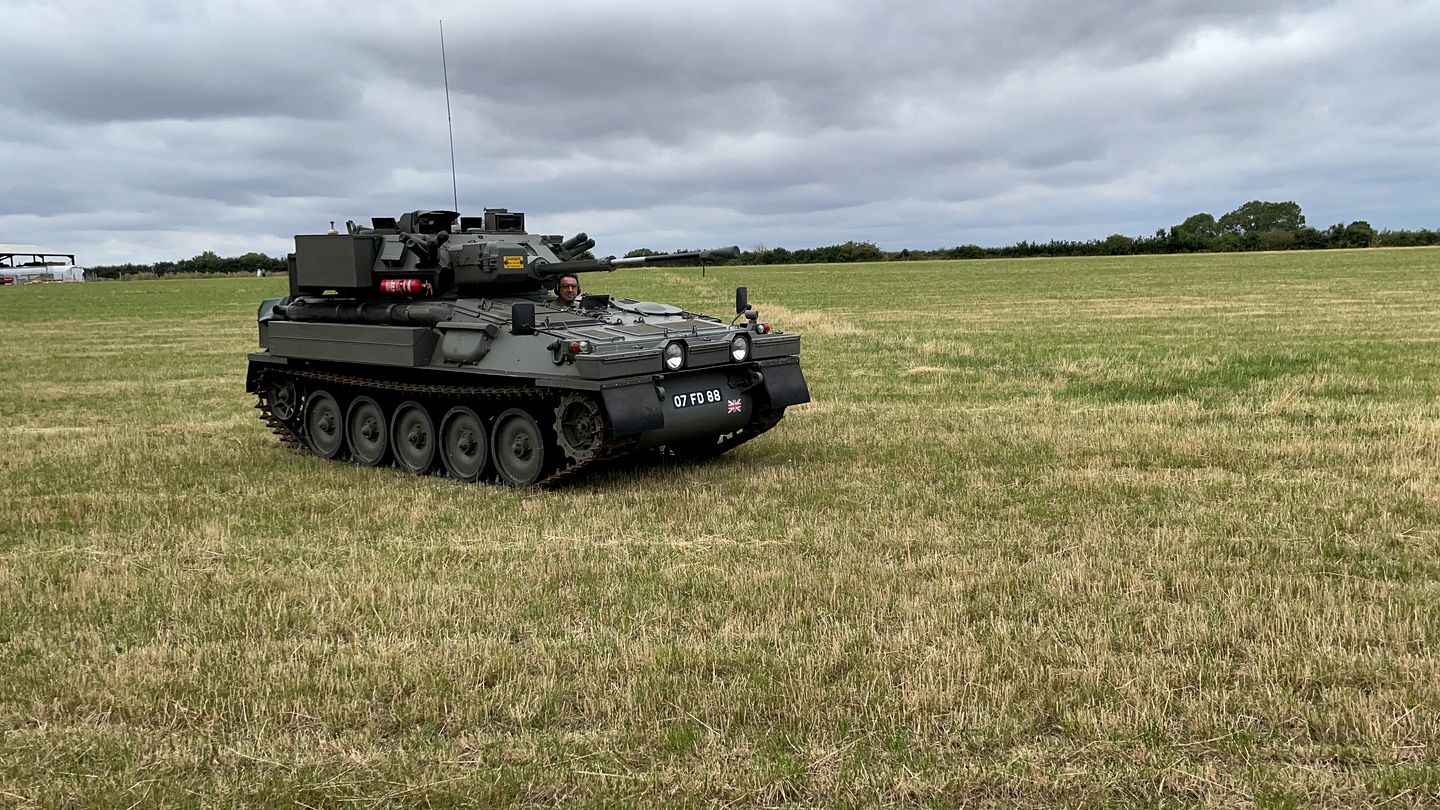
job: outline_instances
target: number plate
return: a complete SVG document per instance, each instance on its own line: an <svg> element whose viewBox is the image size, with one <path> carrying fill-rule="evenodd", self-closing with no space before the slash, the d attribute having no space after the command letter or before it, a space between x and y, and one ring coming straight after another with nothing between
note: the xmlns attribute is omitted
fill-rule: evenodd
<svg viewBox="0 0 1440 810"><path fill-rule="evenodd" d="M672 404L676 409L680 409L709 404L719 404L724 403L719 387L705 390L673 395Z"/></svg>

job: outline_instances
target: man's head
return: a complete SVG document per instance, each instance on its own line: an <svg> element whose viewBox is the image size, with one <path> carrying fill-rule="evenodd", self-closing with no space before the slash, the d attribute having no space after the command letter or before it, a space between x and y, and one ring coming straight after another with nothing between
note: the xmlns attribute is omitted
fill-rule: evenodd
<svg viewBox="0 0 1440 810"><path fill-rule="evenodd" d="M558 303L564 306L572 306L579 294L579 288L578 277L571 275L567 275L560 278L557 286Z"/></svg>

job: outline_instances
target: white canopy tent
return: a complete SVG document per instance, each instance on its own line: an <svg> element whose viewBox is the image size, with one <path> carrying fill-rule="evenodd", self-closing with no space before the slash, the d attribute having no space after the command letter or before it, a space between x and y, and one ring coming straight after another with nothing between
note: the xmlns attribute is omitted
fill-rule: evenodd
<svg viewBox="0 0 1440 810"><path fill-rule="evenodd" d="M32 245L0 244L0 284L14 284L43 280L66 281L85 281L85 269L75 265L75 254Z"/></svg>

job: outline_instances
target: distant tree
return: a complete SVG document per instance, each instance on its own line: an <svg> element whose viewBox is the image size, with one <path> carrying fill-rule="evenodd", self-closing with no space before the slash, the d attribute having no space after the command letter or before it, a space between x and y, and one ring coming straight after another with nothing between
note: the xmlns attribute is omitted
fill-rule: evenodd
<svg viewBox="0 0 1440 810"><path fill-rule="evenodd" d="M1284 230L1294 232L1305 225L1305 220L1299 205L1292 201L1276 203L1255 200L1248 202L1221 217L1217 224L1220 232L1234 234L1261 233L1276 230Z"/></svg>
<svg viewBox="0 0 1440 810"><path fill-rule="evenodd" d="M625 254L625 258L645 257L650 256L660 255L660 252L647 248L640 248L629 251Z"/></svg>
<svg viewBox="0 0 1440 810"><path fill-rule="evenodd" d="M1228 233L1220 233L1210 244L1210 250L1216 252L1233 252L1241 250L1243 246L1242 240L1239 235Z"/></svg>
<svg viewBox="0 0 1440 810"><path fill-rule="evenodd" d="M227 272L236 272L248 275L252 274L257 270L263 269L268 274L272 274L284 272L285 264L282 260L272 258L266 254L255 252L249 252L235 258L227 260Z"/></svg>
<svg viewBox="0 0 1440 810"><path fill-rule="evenodd" d="M1422 229L1415 231L1392 231L1387 229L1376 234L1372 246L1399 247L1409 247L1434 245L1440 242L1440 234L1428 229Z"/></svg>
<svg viewBox="0 0 1440 810"><path fill-rule="evenodd" d="M765 250L759 257L760 264L788 264L795 261L792 251L782 247L776 247Z"/></svg>
<svg viewBox="0 0 1440 810"><path fill-rule="evenodd" d="M1177 250L1184 251L1199 251L1207 249L1220 232L1215 219L1212 214L1202 212L1193 215L1171 229L1171 240Z"/></svg>
<svg viewBox="0 0 1440 810"><path fill-rule="evenodd" d="M1376 234L1372 226L1367 221L1354 221L1345 227L1341 233L1339 247L1353 248L1368 247L1374 242Z"/></svg>
<svg viewBox="0 0 1440 810"><path fill-rule="evenodd" d="M1295 232L1294 248L1305 250L1322 249L1327 246L1326 235L1312 227L1307 226L1299 229Z"/></svg>
<svg viewBox="0 0 1440 810"><path fill-rule="evenodd" d="M1106 255L1128 255L1135 253L1135 240L1130 237L1119 234L1112 234L1105 239L1102 244L1102 252Z"/></svg>
<svg viewBox="0 0 1440 810"><path fill-rule="evenodd" d="M835 247L836 257L833 261L846 262L866 262L883 260L884 256L877 246L871 242L860 242L848 241Z"/></svg>
<svg viewBox="0 0 1440 810"><path fill-rule="evenodd" d="M1293 247L1296 241L1295 233L1289 230L1281 229L1274 229L1255 234L1259 250L1287 250Z"/></svg>
<svg viewBox="0 0 1440 810"><path fill-rule="evenodd" d="M175 272L198 273L214 273L223 271L223 263L220 257L212 251L207 250L190 259L182 260L175 263Z"/></svg>

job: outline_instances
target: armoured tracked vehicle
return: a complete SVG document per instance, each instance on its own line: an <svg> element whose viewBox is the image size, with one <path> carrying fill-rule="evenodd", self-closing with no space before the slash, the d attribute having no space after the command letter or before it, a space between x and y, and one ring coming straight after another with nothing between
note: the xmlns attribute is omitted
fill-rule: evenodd
<svg viewBox="0 0 1440 810"><path fill-rule="evenodd" d="M246 390L257 395L262 417L285 444L328 458L375 466L393 464L404 470L521 486L553 484L603 460L647 450L682 457L704 457L725 452L775 427L789 406L810 401L799 363L800 336L771 329L749 305L745 287L736 288L735 316L730 322L659 303L593 294L573 296L581 275L667 261L730 258L738 249L626 258L581 259L596 243L583 233L570 238L526 233L523 213L487 208L482 217L463 217L453 211L419 211L315 235L298 235L289 262L290 296L263 301L257 313L261 351L249 355Z"/></svg>

